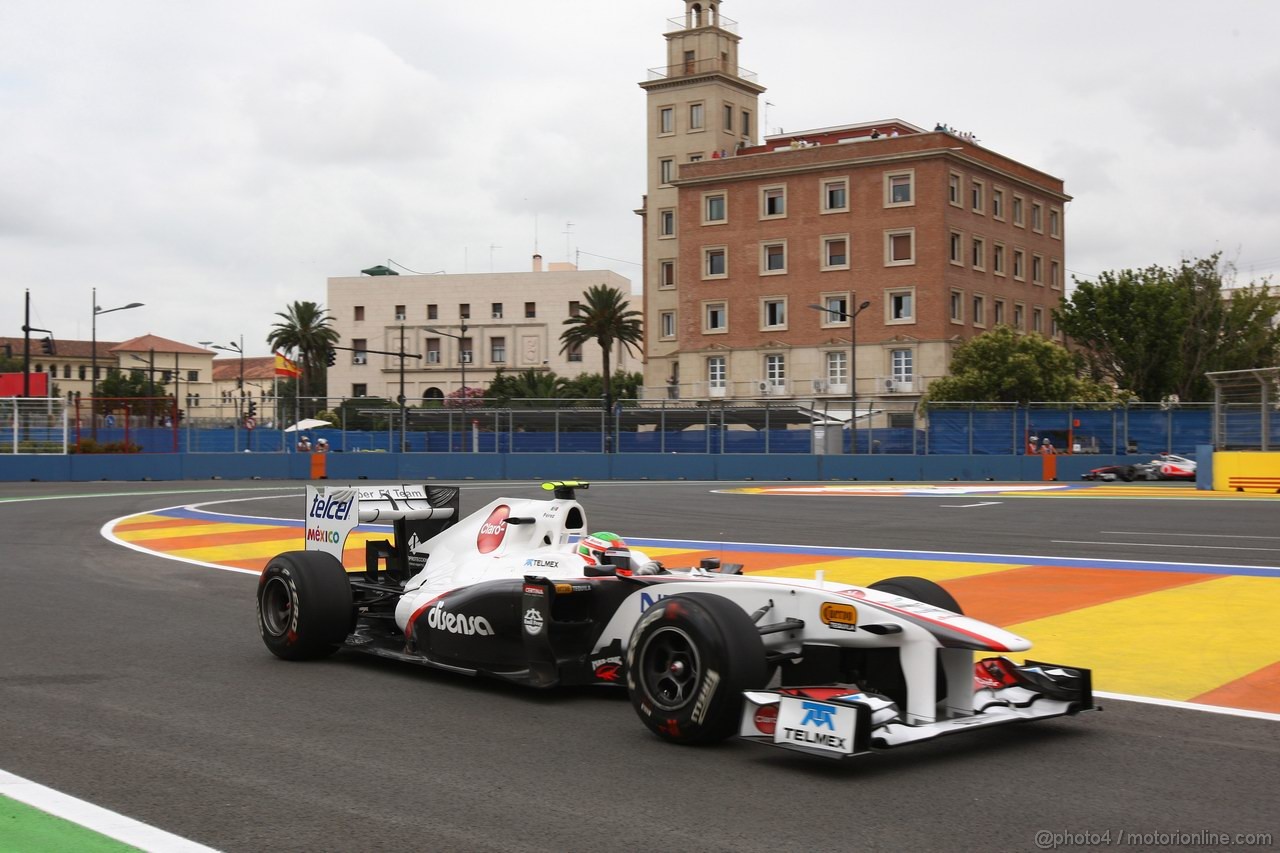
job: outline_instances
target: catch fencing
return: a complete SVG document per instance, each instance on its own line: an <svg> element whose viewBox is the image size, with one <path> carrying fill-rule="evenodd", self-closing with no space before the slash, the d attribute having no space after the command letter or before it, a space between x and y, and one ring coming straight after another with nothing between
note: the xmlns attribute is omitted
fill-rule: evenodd
<svg viewBox="0 0 1280 853"><path fill-rule="evenodd" d="M0 454L65 454L68 450L68 418L65 402L59 398L14 398L0 398Z"/></svg>

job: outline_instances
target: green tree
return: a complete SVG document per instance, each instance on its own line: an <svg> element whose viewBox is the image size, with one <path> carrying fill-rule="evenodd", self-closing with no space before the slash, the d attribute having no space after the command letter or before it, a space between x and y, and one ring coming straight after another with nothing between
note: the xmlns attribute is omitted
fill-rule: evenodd
<svg viewBox="0 0 1280 853"><path fill-rule="evenodd" d="M1234 288L1234 269L1216 253L1210 257L1183 262L1175 268L1151 267L1102 272L1094 282L1076 282L1076 289L1055 314L1062 331L1083 348L1093 378L1113 380L1118 387L1145 400L1158 400L1175 393L1184 400L1204 400L1212 396L1205 372L1273 365L1280 356L1280 330L1274 325L1280 306L1266 282Z"/></svg>
<svg viewBox="0 0 1280 853"><path fill-rule="evenodd" d="M115 368L109 368L104 378L98 383L97 406L100 413L104 414L128 405L132 414L155 416L170 412L173 408L172 396L165 394L163 386L149 378L145 370L135 369L125 372Z"/></svg>
<svg viewBox="0 0 1280 853"><path fill-rule="evenodd" d="M548 370L527 369L515 374L506 374L500 369L485 393L485 397L492 399L497 405L507 405L514 401L521 401L523 405L531 405L522 401L562 397L566 382L563 378Z"/></svg>
<svg viewBox="0 0 1280 853"><path fill-rule="evenodd" d="M571 379L565 380L564 397L595 401L602 397L604 386L602 375L597 373L582 373ZM629 373L621 369L614 372L610 382L614 399L634 399L638 397L639 391L643 384L643 374L636 372Z"/></svg>
<svg viewBox="0 0 1280 853"><path fill-rule="evenodd" d="M298 362L301 373L300 387L304 396L326 396L326 384L327 350L338 343L340 335L331 325L332 319L327 310L313 301L293 302L284 312L277 312L276 316L282 319L273 326L266 339L269 346Z"/></svg>
<svg viewBox="0 0 1280 853"><path fill-rule="evenodd" d="M561 333L562 353L576 346L582 346L592 341L600 346L602 354L603 397L606 409L612 408L612 399L610 360L613 346L617 343L624 345L628 352L634 352L634 347L641 344L643 335L641 312L628 308L629 302L620 290L601 284L590 287L583 295L583 303L578 314L565 320L566 329Z"/></svg>
<svg viewBox="0 0 1280 853"><path fill-rule="evenodd" d="M927 395L928 402L954 401L1015 402L1024 405L1032 401L1058 401L1089 402L1113 399L1111 388L1081 375L1086 370L1083 358L1036 334L1020 334L1007 326L997 326L993 330L964 342L956 348L951 361L951 374L930 384Z"/></svg>

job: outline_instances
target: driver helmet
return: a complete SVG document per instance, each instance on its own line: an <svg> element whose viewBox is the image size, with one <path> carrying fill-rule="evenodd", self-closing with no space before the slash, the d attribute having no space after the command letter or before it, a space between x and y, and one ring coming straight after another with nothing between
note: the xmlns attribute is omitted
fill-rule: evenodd
<svg viewBox="0 0 1280 853"><path fill-rule="evenodd" d="M607 550L628 548L625 541L616 534L609 532L597 532L584 537L577 546L577 553L590 565L599 565L606 562L605 554Z"/></svg>

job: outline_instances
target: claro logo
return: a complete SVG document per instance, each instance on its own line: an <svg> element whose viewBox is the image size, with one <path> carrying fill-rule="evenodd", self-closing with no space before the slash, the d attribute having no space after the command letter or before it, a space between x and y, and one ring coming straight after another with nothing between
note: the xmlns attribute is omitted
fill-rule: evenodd
<svg viewBox="0 0 1280 853"><path fill-rule="evenodd" d="M479 616L473 616L445 611L443 607L443 602L438 602L435 606L430 608L426 615L426 623L430 628L452 634L489 636L494 634L493 628L486 618Z"/></svg>
<svg viewBox="0 0 1280 853"><path fill-rule="evenodd" d="M481 554L489 553L497 549L502 543L507 528L506 520L510 512L508 505L499 505L494 509L486 520L481 524L477 537L477 549Z"/></svg>

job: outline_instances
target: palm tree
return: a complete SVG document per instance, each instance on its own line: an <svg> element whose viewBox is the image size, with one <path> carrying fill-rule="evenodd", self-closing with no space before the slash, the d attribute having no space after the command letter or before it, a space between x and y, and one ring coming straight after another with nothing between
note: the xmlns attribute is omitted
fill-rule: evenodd
<svg viewBox="0 0 1280 853"><path fill-rule="evenodd" d="M332 319L327 310L313 301L293 302L285 312L277 312L276 316L283 318L273 326L266 339L269 346L298 361L302 372L300 386L302 395L323 395L325 391L324 383L320 381L325 375L328 350L340 340L340 335L331 325Z"/></svg>
<svg viewBox="0 0 1280 853"><path fill-rule="evenodd" d="M641 312L627 308L629 304L621 290L602 284L590 287L585 293L578 314L565 320L566 329L561 333L562 353L593 340L601 347L604 402L606 414L612 412L612 398L610 356L615 343L622 343L630 353L634 353L633 347L642 343Z"/></svg>

